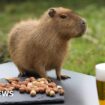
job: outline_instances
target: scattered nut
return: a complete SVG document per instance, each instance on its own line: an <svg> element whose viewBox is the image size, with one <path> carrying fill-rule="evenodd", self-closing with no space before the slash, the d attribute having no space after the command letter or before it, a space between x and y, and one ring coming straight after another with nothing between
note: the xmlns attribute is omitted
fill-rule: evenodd
<svg viewBox="0 0 105 105"><path fill-rule="evenodd" d="M0 83L0 87L5 87L6 85L7 84Z"/></svg>
<svg viewBox="0 0 105 105"><path fill-rule="evenodd" d="M31 89L30 87L26 87L26 92L29 93L30 93Z"/></svg>
<svg viewBox="0 0 105 105"><path fill-rule="evenodd" d="M26 85L29 83L27 81L23 81L23 84Z"/></svg>
<svg viewBox="0 0 105 105"><path fill-rule="evenodd" d="M8 89L13 90L15 89L15 87L11 87Z"/></svg>
<svg viewBox="0 0 105 105"><path fill-rule="evenodd" d="M15 88L17 91L20 87L20 85L18 84L17 85L16 83Z"/></svg>
<svg viewBox="0 0 105 105"><path fill-rule="evenodd" d="M33 86L31 82L30 81L27 85L27 87L32 87Z"/></svg>
<svg viewBox="0 0 105 105"><path fill-rule="evenodd" d="M51 90L49 95L52 97L55 96L55 92L52 90Z"/></svg>
<svg viewBox="0 0 105 105"><path fill-rule="evenodd" d="M36 85L37 83L36 79L35 81L32 82L33 85Z"/></svg>
<svg viewBox="0 0 105 105"><path fill-rule="evenodd" d="M36 91L35 90L31 90L30 94L31 96L35 96L36 95Z"/></svg>
<svg viewBox="0 0 105 105"><path fill-rule="evenodd" d="M40 81L41 85L42 84L46 83L44 81Z"/></svg>
<svg viewBox="0 0 105 105"><path fill-rule="evenodd" d="M62 86L58 85L57 87L58 89L62 89Z"/></svg>
<svg viewBox="0 0 105 105"><path fill-rule="evenodd" d="M31 82L36 80L35 79L34 77L30 77L30 80Z"/></svg>
<svg viewBox="0 0 105 105"><path fill-rule="evenodd" d="M30 78L26 78L25 81L30 82Z"/></svg>
<svg viewBox="0 0 105 105"><path fill-rule="evenodd" d="M38 93L40 92L40 91L38 87L34 90Z"/></svg>
<svg viewBox="0 0 105 105"><path fill-rule="evenodd" d="M46 90L46 95L50 96L49 95L51 90L48 88Z"/></svg>
<svg viewBox="0 0 105 105"><path fill-rule="evenodd" d="M56 87L56 84L53 82L52 82L48 84L48 86L54 88L52 87Z"/></svg>
<svg viewBox="0 0 105 105"><path fill-rule="evenodd" d="M23 93L27 90L25 88L21 87L19 89L20 93Z"/></svg>
<svg viewBox="0 0 105 105"><path fill-rule="evenodd" d="M58 91L60 95L64 95L64 90L63 89L59 89Z"/></svg>
<svg viewBox="0 0 105 105"><path fill-rule="evenodd" d="M4 85L4 83L0 83L0 91L8 91L19 90L21 94L22 93L26 92L32 96L34 96L38 93L47 93L45 94L51 97L55 96L56 93L59 93L59 95L64 95L64 91L63 87L58 85L58 87L54 82L50 82L50 84L46 78L42 78L36 79L33 77L29 77L31 78L27 78L23 81L21 81L17 78L10 78L5 80L8 80L9 83L5 83Z"/></svg>
<svg viewBox="0 0 105 105"><path fill-rule="evenodd" d="M26 88L26 85L22 84L24 85L20 85L21 88Z"/></svg>
<svg viewBox="0 0 105 105"><path fill-rule="evenodd" d="M4 88L2 87L0 87L0 91L3 91Z"/></svg>
<svg viewBox="0 0 105 105"><path fill-rule="evenodd" d="M54 87L53 90L56 94L58 92L58 88L56 87Z"/></svg>
<svg viewBox="0 0 105 105"><path fill-rule="evenodd" d="M19 81L18 84L21 85L24 83L21 81Z"/></svg>
<svg viewBox="0 0 105 105"><path fill-rule="evenodd" d="M45 91L46 90L42 87L39 87L39 91L40 93L44 93Z"/></svg>

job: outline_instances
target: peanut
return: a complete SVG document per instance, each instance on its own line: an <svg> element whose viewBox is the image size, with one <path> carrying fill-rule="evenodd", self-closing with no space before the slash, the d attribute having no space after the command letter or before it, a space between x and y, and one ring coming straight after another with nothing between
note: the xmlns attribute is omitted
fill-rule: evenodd
<svg viewBox="0 0 105 105"><path fill-rule="evenodd" d="M57 87L58 89L62 89L62 86L58 85Z"/></svg>
<svg viewBox="0 0 105 105"><path fill-rule="evenodd" d="M26 92L29 93L30 93L31 89L30 87L26 87Z"/></svg>
<svg viewBox="0 0 105 105"><path fill-rule="evenodd" d="M52 82L48 84L48 86L54 88L52 87L56 87L56 84Z"/></svg>
<svg viewBox="0 0 105 105"><path fill-rule="evenodd" d="M35 96L36 95L36 91L35 90L31 90L30 94L31 96Z"/></svg>
<svg viewBox="0 0 105 105"><path fill-rule="evenodd" d="M52 97L55 96L55 92L52 90L51 90L49 95Z"/></svg>
<svg viewBox="0 0 105 105"><path fill-rule="evenodd" d="M58 91L60 95L64 95L64 90L62 89L58 89Z"/></svg>
<svg viewBox="0 0 105 105"><path fill-rule="evenodd" d="M30 82L30 78L26 78L25 81Z"/></svg>
<svg viewBox="0 0 105 105"><path fill-rule="evenodd" d="M21 85L17 84L15 85L15 89L19 90L18 89L21 87L19 86Z"/></svg>
<svg viewBox="0 0 105 105"><path fill-rule="evenodd" d="M53 90L56 94L58 91L57 87L54 87Z"/></svg>
<svg viewBox="0 0 105 105"><path fill-rule="evenodd" d="M3 84L4 83L0 83L0 91L8 91L16 89L20 91L20 93L22 93L26 92L30 94L32 96L34 96L38 93L47 93L45 94L51 97L55 96L56 93L59 93L59 95L64 95L64 91L63 87L59 85L57 87L56 83L52 82L49 83L47 79L43 78L36 79L33 77L29 77L31 78L27 78L23 81L19 81L19 79L15 78L8 79L9 83Z"/></svg>
<svg viewBox="0 0 105 105"><path fill-rule="evenodd" d="M19 89L20 93L23 93L27 90L23 87L20 87Z"/></svg>
<svg viewBox="0 0 105 105"><path fill-rule="evenodd" d="M48 88L46 90L46 95L49 95L51 90Z"/></svg>
<svg viewBox="0 0 105 105"><path fill-rule="evenodd" d="M30 77L30 80L31 82L37 80L33 77Z"/></svg>
<svg viewBox="0 0 105 105"><path fill-rule="evenodd" d="M27 85L27 87L32 87L33 86L31 82L30 81Z"/></svg>

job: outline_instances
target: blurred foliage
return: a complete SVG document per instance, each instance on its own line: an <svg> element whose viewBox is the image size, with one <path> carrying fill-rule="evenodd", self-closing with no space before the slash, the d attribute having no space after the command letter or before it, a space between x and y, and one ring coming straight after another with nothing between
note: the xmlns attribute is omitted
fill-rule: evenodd
<svg viewBox="0 0 105 105"><path fill-rule="evenodd" d="M81 15L83 17L86 19L88 26L88 28L86 34L81 38L73 39L70 44L70 48L68 52L68 56L67 60L65 60L64 68L66 69L70 69L75 71L80 72L87 74L94 75L94 68L95 64L102 62L105 62L105 46L104 48L105 42L105 0L0 0L0 63L2 63L8 61L10 58L8 51L7 44L7 37L8 33L15 23L29 18L39 18L40 15L47 9L51 7L56 7L61 6L69 8L71 8Z"/></svg>

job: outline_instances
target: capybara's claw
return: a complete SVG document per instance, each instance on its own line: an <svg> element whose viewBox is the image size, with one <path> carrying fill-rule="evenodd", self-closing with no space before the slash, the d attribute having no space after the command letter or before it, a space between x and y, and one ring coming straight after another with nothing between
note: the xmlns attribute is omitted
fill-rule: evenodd
<svg viewBox="0 0 105 105"><path fill-rule="evenodd" d="M64 80L72 77L66 75L62 75L59 77L57 77L57 80Z"/></svg>
<svg viewBox="0 0 105 105"><path fill-rule="evenodd" d="M65 75L61 75L61 79L62 79L64 80L72 77Z"/></svg>

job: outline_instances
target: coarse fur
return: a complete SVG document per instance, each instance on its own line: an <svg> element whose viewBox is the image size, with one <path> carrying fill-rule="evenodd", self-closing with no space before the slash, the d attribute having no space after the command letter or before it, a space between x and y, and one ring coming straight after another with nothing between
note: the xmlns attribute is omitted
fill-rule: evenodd
<svg viewBox="0 0 105 105"><path fill-rule="evenodd" d="M46 71L53 69L57 70L56 71L56 74L58 79L61 79L61 69L67 50L68 46L68 42L71 38L80 36L84 33L85 29L85 25L80 22L84 22L79 15L78 15L72 11L72 10L61 7L56 7L58 8L51 8L46 11L41 17L40 19L36 20L29 20L18 23L13 27L9 34L8 44L10 55L13 61L17 66L21 74L25 72L27 70L31 72L36 72L42 77L47 77L46 75Z"/></svg>

